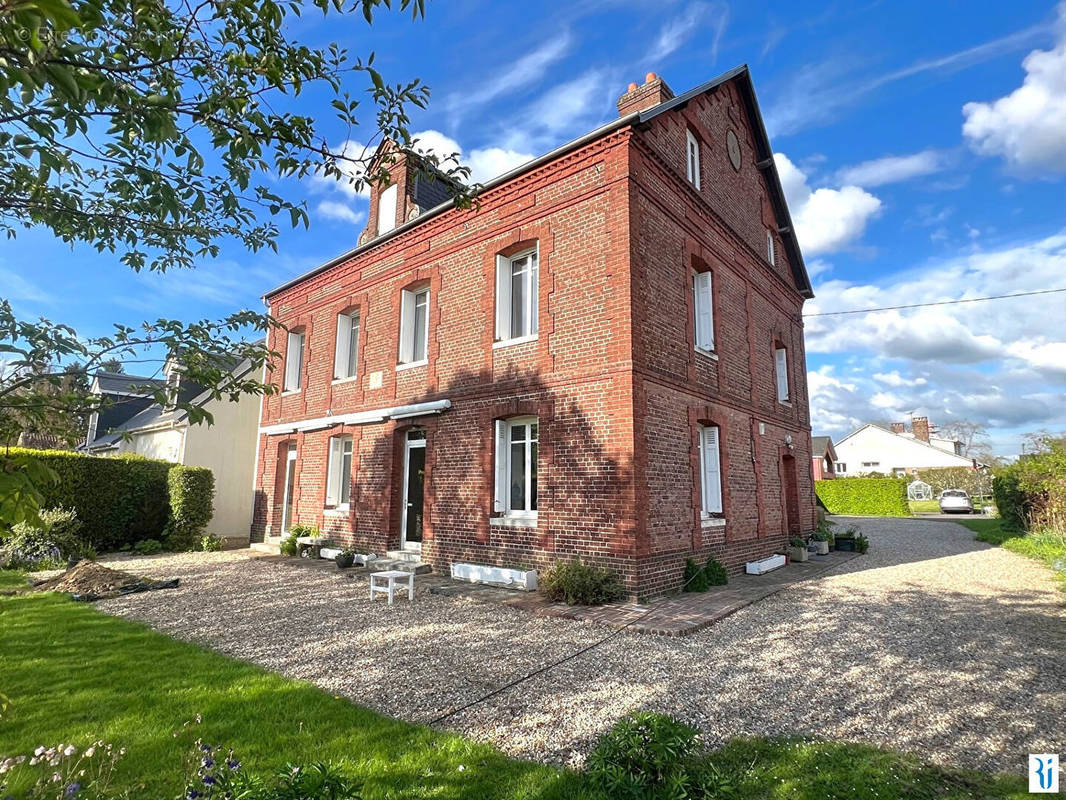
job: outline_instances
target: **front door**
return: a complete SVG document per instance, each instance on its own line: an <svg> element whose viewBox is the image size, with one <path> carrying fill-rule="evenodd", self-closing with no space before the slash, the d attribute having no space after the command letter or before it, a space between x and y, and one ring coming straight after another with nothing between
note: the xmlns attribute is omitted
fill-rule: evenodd
<svg viewBox="0 0 1066 800"><path fill-rule="evenodd" d="M403 495L404 501L401 525L401 547L406 550L421 551L423 526L425 451L425 432L421 430L411 430L405 436L404 478Z"/></svg>
<svg viewBox="0 0 1066 800"><path fill-rule="evenodd" d="M297 451L295 442L288 446L286 453L286 461L284 469L284 483L282 525L282 536L287 535L292 522L295 476L295 468Z"/></svg>
<svg viewBox="0 0 1066 800"><path fill-rule="evenodd" d="M801 531L796 466L796 459L791 456L783 456L783 463L786 522L787 530L790 536L800 535Z"/></svg>

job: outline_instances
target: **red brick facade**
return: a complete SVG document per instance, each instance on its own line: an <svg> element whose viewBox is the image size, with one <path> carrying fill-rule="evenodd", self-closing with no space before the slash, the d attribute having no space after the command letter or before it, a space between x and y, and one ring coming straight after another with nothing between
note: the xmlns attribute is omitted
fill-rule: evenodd
<svg viewBox="0 0 1066 800"><path fill-rule="evenodd" d="M286 448L297 444L292 521L319 525L332 538L378 554L399 547L404 433L415 426L426 432L423 559L444 572L452 561L541 568L558 559L578 557L616 569L632 593L647 596L679 586L685 558L715 555L735 571L748 560L782 550L789 531L808 531L815 525L801 308L804 300L779 240L774 265L767 263L766 231L778 229L753 133L738 88L731 81L639 124L626 124L486 190L473 210L449 209L394 232L269 297L271 314L306 333L302 390L264 398L253 539L279 535ZM539 422L537 516L515 528L494 511L494 420L535 415ZM495 347L496 258L534 246L539 253L539 331L533 340ZM416 285L430 286L428 363L397 370L401 291ZM701 519L697 429L710 423L720 427L723 512ZM343 514L324 509L330 437L342 434L353 436L351 508ZM336 314L358 308L361 320L358 379L333 382ZM715 354L694 350L692 271L713 272ZM451 406L439 413L336 424L336 417L442 400ZM701 141L701 191L685 180L685 127ZM777 402L774 353L782 345L788 351L790 403ZM734 170L725 145L731 129L740 141L742 164ZM271 346L284 353L286 333L278 331ZM412 215L401 191L399 222ZM369 230L377 230L372 196Z"/></svg>

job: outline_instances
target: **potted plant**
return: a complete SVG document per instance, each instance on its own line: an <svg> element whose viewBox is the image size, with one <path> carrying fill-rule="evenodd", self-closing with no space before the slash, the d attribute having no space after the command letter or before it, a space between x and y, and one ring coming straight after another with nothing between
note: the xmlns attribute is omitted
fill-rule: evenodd
<svg viewBox="0 0 1066 800"><path fill-rule="evenodd" d="M855 551L861 554L865 554L867 552L869 545L869 539L863 534L859 532L854 541Z"/></svg>
<svg viewBox="0 0 1066 800"><path fill-rule="evenodd" d="M835 546L837 550L842 551L854 552L856 549L856 529L850 528L844 532L835 535Z"/></svg>
<svg viewBox="0 0 1066 800"><path fill-rule="evenodd" d="M335 558L335 562L340 569L344 569L352 567L354 563L354 558L355 554L353 550L349 549L343 549Z"/></svg>
<svg viewBox="0 0 1066 800"><path fill-rule="evenodd" d="M811 539L816 548L816 554L823 555L828 554L829 550L829 534L828 534L820 530L812 534Z"/></svg>
<svg viewBox="0 0 1066 800"><path fill-rule="evenodd" d="M792 537L789 542L789 555L792 561L799 562L805 562L809 559L809 555L806 541L799 537Z"/></svg>

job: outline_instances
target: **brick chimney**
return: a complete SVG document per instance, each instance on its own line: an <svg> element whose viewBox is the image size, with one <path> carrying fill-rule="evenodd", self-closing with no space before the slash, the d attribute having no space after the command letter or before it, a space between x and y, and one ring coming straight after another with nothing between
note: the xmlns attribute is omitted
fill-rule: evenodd
<svg viewBox="0 0 1066 800"><path fill-rule="evenodd" d="M928 443L930 439L930 427L928 418L924 416L920 417L912 417L911 423L913 436L919 440Z"/></svg>
<svg viewBox="0 0 1066 800"><path fill-rule="evenodd" d="M626 92L618 100L619 116L623 117L631 113L649 109L673 98L674 94L667 84L653 72L649 72L646 76L644 85L639 86L635 83L630 83Z"/></svg>
<svg viewBox="0 0 1066 800"><path fill-rule="evenodd" d="M892 423L891 428L892 432L896 434L903 434L905 431L905 423Z"/></svg>

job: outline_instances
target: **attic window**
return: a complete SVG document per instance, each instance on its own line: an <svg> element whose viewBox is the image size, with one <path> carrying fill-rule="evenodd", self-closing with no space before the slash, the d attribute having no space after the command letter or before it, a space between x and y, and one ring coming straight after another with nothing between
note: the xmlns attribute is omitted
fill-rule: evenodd
<svg viewBox="0 0 1066 800"><path fill-rule="evenodd" d="M766 253L767 261L772 265L776 264L775 253L775 241L771 230L766 230L766 245L767 249Z"/></svg>
<svg viewBox="0 0 1066 800"><path fill-rule="evenodd" d="M700 189L700 171L699 148L698 142L692 131L686 129L686 150L687 172L687 179L696 189Z"/></svg>
<svg viewBox="0 0 1066 800"><path fill-rule="evenodd" d="M397 201L397 184L391 184L379 194L377 217L377 234L381 235L390 231L396 227Z"/></svg>

